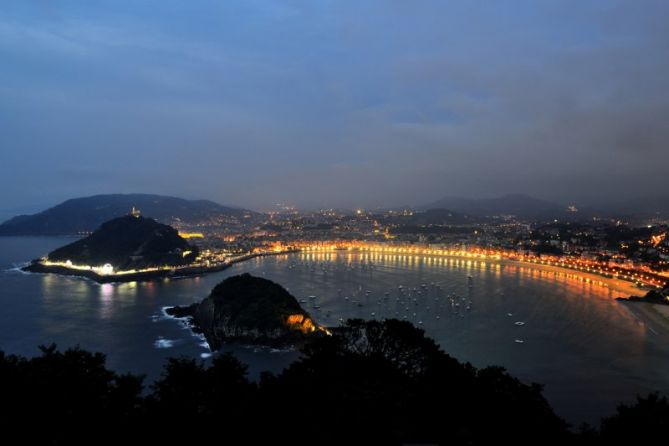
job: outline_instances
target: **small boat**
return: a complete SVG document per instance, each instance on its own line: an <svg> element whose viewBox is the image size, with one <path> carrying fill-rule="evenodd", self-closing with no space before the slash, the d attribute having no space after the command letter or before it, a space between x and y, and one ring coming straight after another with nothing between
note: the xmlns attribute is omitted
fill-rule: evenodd
<svg viewBox="0 0 669 446"><path fill-rule="evenodd" d="M515 339L514 342L517 343L521 344L524 343L524 340L520 339Z"/></svg>
<svg viewBox="0 0 669 446"><path fill-rule="evenodd" d="M519 321L515 322L515 325L518 326L524 326L525 324L525 322Z"/></svg>
<svg viewBox="0 0 669 446"><path fill-rule="evenodd" d="M302 299L301 298L300 303L307 303L307 300L306 299Z"/></svg>
<svg viewBox="0 0 669 446"><path fill-rule="evenodd" d="M309 299L316 299L316 296L315 295L311 295L310 294Z"/></svg>
<svg viewBox="0 0 669 446"><path fill-rule="evenodd" d="M507 313L508 318L509 317L512 317L514 315L511 313Z"/></svg>

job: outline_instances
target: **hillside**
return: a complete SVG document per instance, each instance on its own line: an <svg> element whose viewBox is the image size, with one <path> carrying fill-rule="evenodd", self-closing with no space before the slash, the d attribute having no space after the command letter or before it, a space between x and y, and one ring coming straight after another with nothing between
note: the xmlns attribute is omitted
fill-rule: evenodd
<svg viewBox="0 0 669 446"><path fill-rule="evenodd" d="M566 206L520 194L513 194L495 198L483 199L472 199L456 197L446 197L432 203L422 206L421 209L449 209L456 212L478 216L490 216L507 214L522 217L552 217L564 215L566 212Z"/></svg>
<svg viewBox="0 0 669 446"><path fill-rule="evenodd" d="M628 200L615 202L606 204L606 208L619 215L637 215L641 214L652 215L669 215L669 196L655 195L657 196L646 196Z"/></svg>
<svg viewBox="0 0 669 446"><path fill-rule="evenodd" d="M177 221L192 222L210 221L219 218L243 218L248 215L256 214L247 210L224 206L208 200L187 200L174 197L144 194L111 194L71 199L37 214L16 216L0 225L0 235L68 235L92 232L104 222L127 214L132 207L140 209L144 215L150 216L160 222L167 224L172 224Z"/></svg>
<svg viewBox="0 0 669 446"><path fill-rule="evenodd" d="M56 262L65 262L69 261L76 265L99 266L109 264L116 270L125 270L167 265L172 266L184 265L192 262L197 255L198 249L179 236L177 231L173 228L159 223L149 218L129 216L129 215L111 220L103 224L99 229L89 236L63 247L59 248L48 254L49 261Z"/></svg>
<svg viewBox="0 0 669 446"><path fill-rule="evenodd" d="M482 217L477 217L441 208L432 208L425 211L419 211L415 212L411 215L401 215L388 218L388 222L399 225L418 225L422 226L427 225L470 225L487 221Z"/></svg>

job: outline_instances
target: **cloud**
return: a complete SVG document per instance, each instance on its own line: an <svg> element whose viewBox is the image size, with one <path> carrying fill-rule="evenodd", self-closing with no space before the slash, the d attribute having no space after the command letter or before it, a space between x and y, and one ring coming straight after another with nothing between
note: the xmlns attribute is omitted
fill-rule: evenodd
<svg viewBox="0 0 669 446"><path fill-rule="evenodd" d="M64 2L49 10L0 5L0 52L5 68L0 74L0 143L5 155L0 181L0 201L8 207L39 198L45 188L62 198L123 186L124 191L168 191L260 208L277 201L361 206L419 204L447 195L486 196L511 192L528 192L545 198L597 200L622 195L633 197L663 187L669 132L664 122L669 108L669 33L662 19L669 10L669 3L657 1L585 1L574 2L398 2L204 2L196 7L178 2L123 2L102 6L85 2ZM13 184L27 176L36 177L22 193L9 192ZM63 175L58 172L86 172L98 168L107 175Z"/></svg>

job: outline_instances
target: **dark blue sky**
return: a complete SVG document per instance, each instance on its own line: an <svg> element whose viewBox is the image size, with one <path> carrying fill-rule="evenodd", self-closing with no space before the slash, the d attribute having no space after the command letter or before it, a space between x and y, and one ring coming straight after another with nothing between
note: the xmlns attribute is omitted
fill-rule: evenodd
<svg viewBox="0 0 669 446"><path fill-rule="evenodd" d="M278 201L324 206L420 205L447 195L482 197L522 191L542 198L588 202L666 191L669 160L669 2L664 0L366 1L362 0L114 1L2 0L0 6L0 209L48 205L70 197L111 192L154 192L260 208Z"/></svg>

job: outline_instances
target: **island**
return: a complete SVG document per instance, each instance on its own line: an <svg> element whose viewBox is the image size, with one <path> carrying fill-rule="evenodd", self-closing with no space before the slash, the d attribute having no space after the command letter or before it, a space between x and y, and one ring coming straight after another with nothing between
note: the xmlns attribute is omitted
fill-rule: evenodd
<svg viewBox="0 0 669 446"><path fill-rule="evenodd" d="M240 275L230 277L219 283L203 301L186 307L174 307L166 309L167 314L179 318L187 318L191 327L195 332L202 333L213 351L218 350L226 343L243 343L281 348L302 344L311 337L331 334L326 328L318 325L287 290L277 283L245 273Z"/></svg>
<svg viewBox="0 0 669 446"><path fill-rule="evenodd" d="M134 208L131 214L108 221L90 235L53 251L43 258L35 260L23 270L41 273L53 273L86 277L102 283L108 282L140 280L174 275L178 270L179 276L203 272L201 266L197 263L199 249L181 237L176 229L150 218L142 217Z"/></svg>

